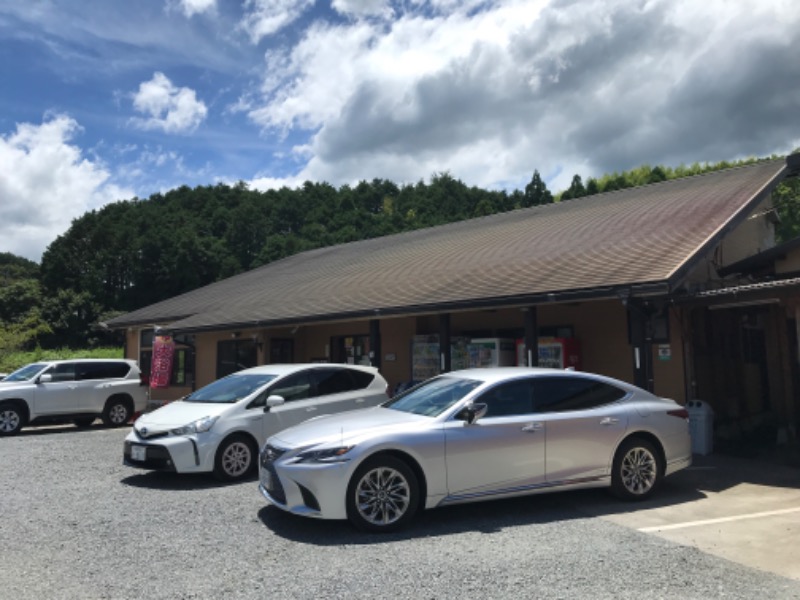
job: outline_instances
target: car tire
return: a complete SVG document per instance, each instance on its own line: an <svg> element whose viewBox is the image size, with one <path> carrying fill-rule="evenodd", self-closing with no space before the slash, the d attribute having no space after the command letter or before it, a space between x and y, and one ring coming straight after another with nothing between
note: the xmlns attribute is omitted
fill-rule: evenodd
<svg viewBox="0 0 800 600"><path fill-rule="evenodd" d="M255 445L251 439L243 435L234 435L223 440L216 453L213 473L214 477L220 481L227 482L239 481L249 476L257 466L257 451Z"/></svg>
<svg viewBox="0 0 800 600"><path fill-rule="evenodd" d="M622 500L637 501L649 498L659 485L664 472L661 455L652 443L642 438L631 438L624 441L616 452L613 464L611 489L613 494Z"/></svg>
<svg viewBox="0 0 800 600"><path fill-rule="evenodd" d="M106 403L104 410L101 417L104 425L108 427L120 427L126 425L129 421L132 415L132 411L128 399L121 397L111 397Z"/></svg>
<svg viewBox="0 0 800 600"><path fill-rule="evenodd" d="M94 423L95 419L94 417L83 417L81 418L77 418L72 421L78 428L88 428Z"/></svg>
<svg viewBox="0 0 800 600"><path fill-rule="evenodd" d="M419 501L419 484L415 473L403 460L387 455L379 455L364 462L355 472L348 486L346 504L348 520L359 530L373 532L386 532L395 531L404 527L412 520L417 510Z"/></svg>
<svg viewBox="0 0 800 600"><path fill-rule="evenodd" d="M12 436L19 433L25 423L25 414L15 402L5 402L0 404L0 436Z"/></svg>

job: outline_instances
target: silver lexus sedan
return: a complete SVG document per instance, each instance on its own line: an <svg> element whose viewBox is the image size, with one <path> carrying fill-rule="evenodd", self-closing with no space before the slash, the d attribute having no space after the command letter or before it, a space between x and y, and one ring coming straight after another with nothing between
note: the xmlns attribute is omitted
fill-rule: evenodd
<svg viewBox="0 0 800 600"><path fill-rule="evenodd" d="M390 531L406 526L418 510L454 504L570 489L609 487L618 496L629 501L649 498L664 477L692 463L688 413L681 405L626 383L603 376L569 370L511 367L457 371L432 378L379 406L313 419L270 436L260 454L260 491L271 504L295 514L326 519L347 519L364 531Z"/></svg>

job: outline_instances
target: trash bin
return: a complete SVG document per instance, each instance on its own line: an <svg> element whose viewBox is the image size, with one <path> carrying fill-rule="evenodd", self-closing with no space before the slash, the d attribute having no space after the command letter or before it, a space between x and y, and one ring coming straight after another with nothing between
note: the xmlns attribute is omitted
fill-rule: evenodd
<svg viewBox="0 0 800 600"><path fill-rule="evenodd" d="M707 455L713 451L713 411L708 403L701 400L689 400L686 405L687 412L689 413L689 420L691 439L692 454Z"/></svg>

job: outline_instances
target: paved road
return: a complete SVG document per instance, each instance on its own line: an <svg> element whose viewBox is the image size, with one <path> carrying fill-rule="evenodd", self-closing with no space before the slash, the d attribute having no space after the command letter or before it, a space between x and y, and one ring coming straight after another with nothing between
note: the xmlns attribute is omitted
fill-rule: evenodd
<svg viewBox="0 0 800 600"><path fill-rule="evenodd" d="M299 519L264 504L254 482L223 486L206 477L185 477L136 471L121 465L123 430L92 429L84 432L68 427L28 431L15 438L0 438L0 599L179 598L491 598L800 598L800 582L748 567L586 512L605 498L600 492L556 494L427 511L408 532L383 536L358 534L345 523Z"/></svg>

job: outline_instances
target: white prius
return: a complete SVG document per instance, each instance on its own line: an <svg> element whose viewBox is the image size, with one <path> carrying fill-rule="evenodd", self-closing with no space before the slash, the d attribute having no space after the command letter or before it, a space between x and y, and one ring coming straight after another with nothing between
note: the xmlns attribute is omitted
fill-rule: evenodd
<svg viewBox="0 0 800 600"><path fill-rule="evenodd" d="M314 364L265 365L237 372L196 391L182 399L145 414L138 419L124 442L124 464L138 468L186 473L211 472L222 481L233 481L247 477L256 468L258 451L268 436L316 416L375 406L387 400L387 382L374 367L352 365Z"/></svg>

